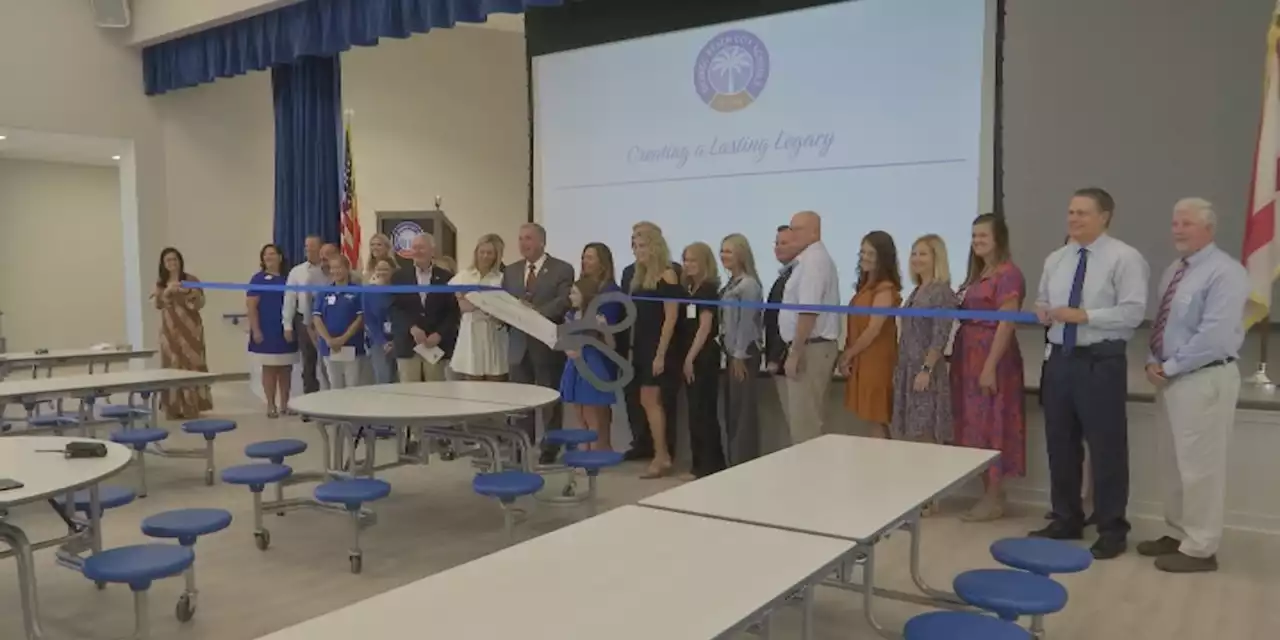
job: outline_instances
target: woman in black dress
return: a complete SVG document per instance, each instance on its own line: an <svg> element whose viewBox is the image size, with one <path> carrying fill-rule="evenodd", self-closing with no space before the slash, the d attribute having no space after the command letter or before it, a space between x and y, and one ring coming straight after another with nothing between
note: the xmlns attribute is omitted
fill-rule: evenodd
<svg viewBox="0 0 1280 640"><path fill-rule="evenodd" d="M642 478L649 479L663 477L671 471L672 462L666 439L666 417L660 393L663 380L670 376L680 376L682 364L675 349L674 338L680 304L674 302L636 300L636 321L633 328L631 360L640 389L639 399L646 416L654 446L654 457ZM635 273L630 285L632 295L638 298L682 298L683 292L671 264L669 248L661 233L653 228L640 227L636 231L632 245L635 258Z"/></svg>
<svg viewBox="0 0 1280 640"><path fill-rule="evenodd" d="M719 343L719 311L714 304L698 304L699 301L719 301L719 280L712 250L706 243L697 242L686 247L683 253L683 284L689 301L680 317L678 332L683 365L682 376L686 393L687 415L692 463L691 470L680 479L688 481L707 476L723 470L726 466L718 410L721 351Z"/></svg>

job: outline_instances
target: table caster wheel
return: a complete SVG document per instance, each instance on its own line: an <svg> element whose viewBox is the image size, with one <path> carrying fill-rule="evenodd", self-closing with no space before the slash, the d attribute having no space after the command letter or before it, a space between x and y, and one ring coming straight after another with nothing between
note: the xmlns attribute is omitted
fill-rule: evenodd
<svg viewBox="0 0 1280 640"><path fill-rule="evenodd" d="M195 604L187 594L183 594L179 599L175 608L175 616L179 622L185 623L190 621L194 616L196 609Z"/></svg>
<svg viewBox="0 0 1280 640"><path fill-rule="evenodd" d="M360 574L362 571L362 556L354 555L349 556L351 573L356 574Z"/></svg>
<svg viewBox="0 0 1280 640"><path fill-rule="evenodd" d="M206 486L214 486L214 472L211 470L206 470L205 475L205 482Z"/></svg>
<svg viewBox="0 0 1280 640"><path fill-rule="evenodd" d="M98 590L105 590L107 583L103 582L95 582L95 585Z"/></svg>
<svg viewBox="0 0 1280 640"><path fill-rule="evenodd" d="M268 549L270 545L270 536L269 531L265 530L254 532L255 544L258 549L264 551Z"/></svg>
<svg viewBox="0 0 1280 640"><path fill-rule="evenodd" d="M568 498L573 498L576 494L576 489L574 484L570 483L565 486L562 491L562 496Z"/></svg>

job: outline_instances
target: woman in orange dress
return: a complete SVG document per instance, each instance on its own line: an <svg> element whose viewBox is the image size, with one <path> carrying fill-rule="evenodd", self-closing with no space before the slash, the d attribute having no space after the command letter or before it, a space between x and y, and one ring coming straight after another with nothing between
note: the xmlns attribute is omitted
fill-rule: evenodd
<svg viewBox="0 0 1280 640"><path fill-rule="evenodd" d="M171 247L163 250L160 259L158 278L152 296L156 309L161 310L160 353L163 368L208 372L203 326L200 312L206 302L201 289L184 289L179 284L184 281L199 281L196 277L186 272L183 256L177 249ZM209 386L197 386L161 392L160 406L169 420L198 418L200 412L213 409Z"/></svg>
<svg viewBox="0 0 1280 640"><path fill-rule="evenodd" d="M840 371L846 378L845 407L860 419L874 424L873 437L887 438L893 410L893 376L897 359L897 326L893 319L885 315L852 314L848 318L846 347L840 360ZM873 231L862 239L860 255L860 274L855 294L850 302L850 306L895 308L901 305L901 281L896 250L892 237L884 231Z"/></svg>

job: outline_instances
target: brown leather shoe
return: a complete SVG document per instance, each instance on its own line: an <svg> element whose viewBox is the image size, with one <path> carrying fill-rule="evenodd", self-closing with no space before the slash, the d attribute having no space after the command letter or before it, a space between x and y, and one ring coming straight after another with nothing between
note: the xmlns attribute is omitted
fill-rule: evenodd
<svg viewBox="0 0 1280 640"><path fill-rule="evenodd" d="M1216 571L1218 567L1215 555L1207 558L1198 558L1179 553L1159 556L1155 561L1155 567L1162 571L1173 573L1185 573L1208 572Z"/></svg>
<svg viewBox="0 0 1280 640"><path fill-rule="evenodd" d="M1169 536L1164 536L1158 539L1146 541L1139 543L1136 548L1137 551L1140 555L1148 557L1157 557L1179 553L1180 541Z"/></svg>

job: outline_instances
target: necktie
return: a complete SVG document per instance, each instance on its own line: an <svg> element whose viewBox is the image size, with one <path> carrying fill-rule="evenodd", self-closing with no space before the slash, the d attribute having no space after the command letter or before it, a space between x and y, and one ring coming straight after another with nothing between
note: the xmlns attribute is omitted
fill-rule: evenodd
<svg viewBox="0 0 1280 640"><path fill-rule="evenodd" d="M1079 251L1079 260L1074 275L1067 306L1073 308L1079 308L1082 300L1083 287L1087 270L1088 250L1082 247ZM1077 341L1078 325L1073 323L1064 325L1063 338L1063 347L1068 351L1075 348Z"/></svg>
<svg viewBox="0 0 1280 640"><path fill-rule="evenodd" d="M1163 335L1170 311L1172 300L1188 266L1188 261L1184 258L1179 261L1179 265L1163 295L1150 339L1150 345L1151 353L1159 360L1164 361L1163 345Z"/></svg>
<svg viewBox="0 0 1280 640"><path fill-rule="evenodd" d="M525 287L526 293L531 293L536 279L536 267L534 263L529 263L525 283Z"/></svg>

